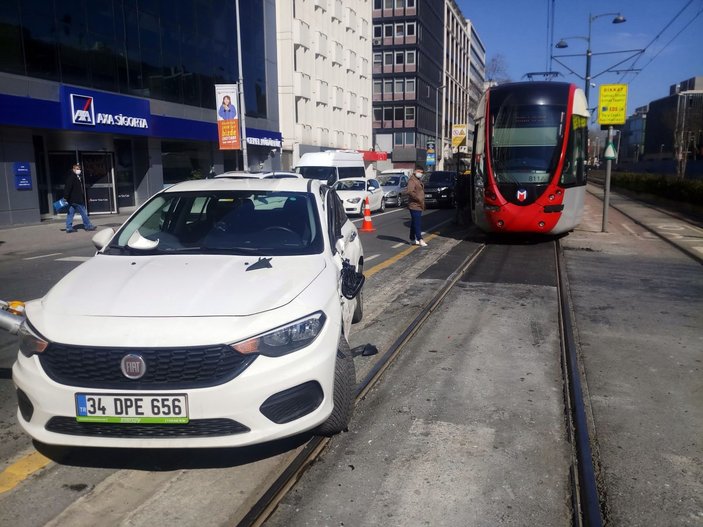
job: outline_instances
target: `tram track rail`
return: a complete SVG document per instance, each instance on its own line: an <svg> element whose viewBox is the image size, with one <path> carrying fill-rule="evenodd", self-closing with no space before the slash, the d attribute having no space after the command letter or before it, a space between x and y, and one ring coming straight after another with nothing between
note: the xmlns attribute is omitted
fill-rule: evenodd
<svg viewBox="0 0 703 527"><path fill-rule="evenodd" d="M485 248L485 244L481 244L474 250L448 278L445 283L378 360L371 369L357 385L355 392L355 406L359 403L381 378L383 374L394 361L402 351L404 347L421 328L424 323L438 307L457 282L476 260ZM306 470L325 449L332 438L319 436L315 436L310 440L265 491L238 523L238 527L249 527L262 525L275 510L277 506Z"/></svg>
<svg viewBox="0 0 703 527"><path fill-rule="evenodd" d="M554 254L556 265L556 276L557 302L563 380L565 415L567 434L572 452L571 470L572 524L576 526L599 527L603 525L601 502L589 429L588 410L585 403L583 383L581 377L574 319L563 252L559 242L554 240ZM408 325L358 384L355 393L355 404L359 403L376 384L408 343L442 302L462 276L469 270L486 248L486 244L480 244L450 276L442 287ZM325 450L332 438L316 436L311 439L256 501L236 525L243 527L263 525L306 471Z"/></svg>

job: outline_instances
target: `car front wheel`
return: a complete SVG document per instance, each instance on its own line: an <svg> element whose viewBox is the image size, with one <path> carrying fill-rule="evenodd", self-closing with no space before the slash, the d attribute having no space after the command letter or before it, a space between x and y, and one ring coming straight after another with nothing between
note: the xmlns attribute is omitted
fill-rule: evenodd
<svg viewBox="0 0 703 527"><path fill-rule="evenodd" d="M317 434L325 436L331 436L346 430L353 411L354 395L354 390L356 381L354 364L348 344L344 336L340 336L336 357L333 398L334 407L330 417L315 430Z"/></svg>

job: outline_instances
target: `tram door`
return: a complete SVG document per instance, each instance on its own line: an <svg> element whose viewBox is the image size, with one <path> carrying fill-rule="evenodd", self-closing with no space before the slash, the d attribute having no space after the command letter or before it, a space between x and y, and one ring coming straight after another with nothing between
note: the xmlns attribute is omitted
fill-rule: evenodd
<svg viewBox="0 0 703 527"><path fill-rule="evenodd" d="M88 212L91 214L108 214L117 212L117 206L115 188L113 154L110 152L79 152L80 162L85 178L87 205Z"/></svg>

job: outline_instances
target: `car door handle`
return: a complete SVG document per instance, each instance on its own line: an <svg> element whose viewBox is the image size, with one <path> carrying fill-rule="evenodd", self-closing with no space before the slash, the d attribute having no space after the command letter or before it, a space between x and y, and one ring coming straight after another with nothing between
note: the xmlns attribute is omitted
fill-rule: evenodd
<svg viewBox="0 0 703 527"><path fill-rule="evenodd" d="M357 233L358 232L354 231L350 234L348 242L352 242L356 239L357 235Z"/></svg>

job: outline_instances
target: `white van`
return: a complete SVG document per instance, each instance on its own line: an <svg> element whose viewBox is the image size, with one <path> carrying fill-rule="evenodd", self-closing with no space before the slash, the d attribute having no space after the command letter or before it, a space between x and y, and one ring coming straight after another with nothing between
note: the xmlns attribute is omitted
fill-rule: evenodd
<svg viewBox="0 0 703 527"><path fill-rule="evenodd" d="M331 185L340 179L356 177L361 178L366 178L365 166L362 153L348 150L327 150L329 151L304 153L297 165L295 170L305 178L322 180Z"/></svg>

